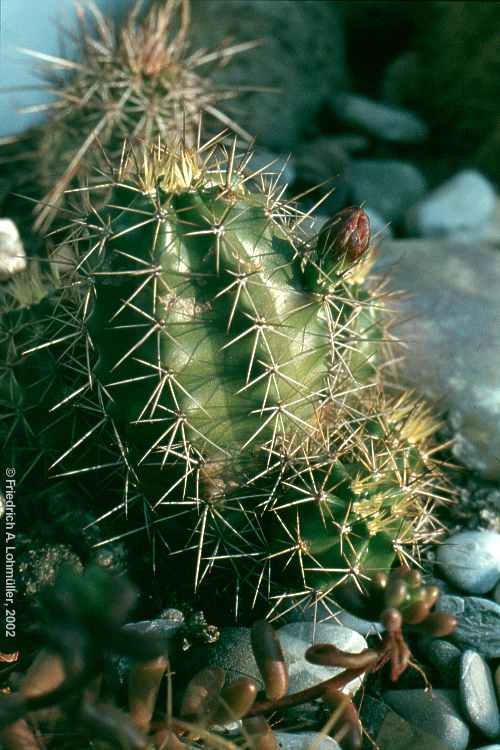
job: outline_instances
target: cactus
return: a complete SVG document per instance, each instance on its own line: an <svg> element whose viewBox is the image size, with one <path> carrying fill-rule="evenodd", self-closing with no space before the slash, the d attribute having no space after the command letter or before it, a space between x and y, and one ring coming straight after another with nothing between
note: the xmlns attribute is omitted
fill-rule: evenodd
<svg viewBox="0 0 500 750"><path fill-rule="evenodd" d="M87 420L52 464L57 473L86 480L92 468L105 478L120 476L125 492L121 502L113 505L114 518L126 512L141 527L130 508L143 506L150 532L157 528L169 550L193 568L196 589L213 569L233 570L238 586L251 582L259 596L277 595L277 607L292 593L304 601L334 595L339 584L354 583L361 591L376 572L387 572L396 559L408 560L437 533L431 507L441 496L442 479L430 445L436 426L427 409L408 393L392 398L381 392L379 375L387 336L381 312L383 296L361 284L370 266L368 219L359 208L335 216L312 241L300 230L308 215L281 199L274 179L244 171L250 156L213 139L193 149L183 144L124 151L106 206L91 211L93 190L84 191L84 211L73 227L79 258L68 304L62 293L58 315L65 329L52 340L57 348L65 336L70 342L59 356L59 373L70 372L74 381L52 408L62 414L68 409ZM52 348L49 339L31 349L30 357ZM90 463L80 456L97 453ZM75 310L75 288L81 305ZM101 516L113 518L106 507Z"/></svg>
<svg viewBox="0 0 500 750"><path fill-rule="evenodd" d="M37 208L36 228L46 230L51 224L67 189L75 184L75 178L85 181L98 170L106 169L106 159L114 160L119 154L124 137L143 138L148 142L184 130L186 139L194 143L198 121L202 112L210 122L227 125L246 138L250 136L219 106L239 93L234 88L217 86L210 78L210 69L227 63L232 56L255 46L252 42L211 50L189 50L190 0L161 0L142 13L143 0L136 0L122 25L117 25L91 4L89 19L81 8L77 9L80 26L77 41L77 58L53 57L31 51L27 51L44 64L44 77L55 99L46 106L51 119L40 132L40 141L34 162L37 176L46 195ZM75 38L71 35L70 42L74 46ZM54 164L54 153L59 157Z"/></svg>

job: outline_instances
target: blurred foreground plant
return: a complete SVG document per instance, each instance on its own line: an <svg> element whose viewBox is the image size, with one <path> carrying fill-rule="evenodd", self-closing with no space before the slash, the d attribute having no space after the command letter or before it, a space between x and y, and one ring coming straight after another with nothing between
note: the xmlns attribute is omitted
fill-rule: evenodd
<svg viewBox="0 0 500 750"><path fill-rule="evenodd" d="M227 684L224 669L209 666L195 674L186 686L181 700L175 700L180 718L173 717L173 706L171 660L178 651L174 642L151 634L132 631L123 626L135 603L136 591L125 579L115 577L98 568L91 568L82 576L63 570L54 586L43 593L41 605L46 620L40 625L45 645L28 670L17 693L0 695L0 739L6 750L39 750L43 747L37 729L39 721L64 718L84 734L98 741L129 750L143 750L150 746L175 750L194 740L220 748L225 743L219 735L226 723L241 719L240 736L246 745L257 750L269 750L278 746L265 716L272 714L278 716L288 708L319 699L334 711L326 728L331 734L335 725L341 725L337 737L345 750L357 750L361 747L362 731L355 706L342 689L361 674L377 671L389 662L391 680L395 682L412 661L402 632L403 624L433 636L444 636L453 631L456 623L452 616L430 612L439 595L436 587L423 587L419 574L407 568L397 568L388 576L379 576L362 602L364 612L375 613L387 629L379 645L356 654L347 653L329 644L314 644L306 651L306 658L310 663L342 668L343 672L312 687L296 693L288 694L288 668L278 637L269 623L257 620L251 631L252 649L265 686L265 694L260 694L254 680L244 677ZM127 656L131 664L128 679L128 713L99 698L102 676L109 654ZM166 711L155 709L164 677L168 679Z"/></svg>

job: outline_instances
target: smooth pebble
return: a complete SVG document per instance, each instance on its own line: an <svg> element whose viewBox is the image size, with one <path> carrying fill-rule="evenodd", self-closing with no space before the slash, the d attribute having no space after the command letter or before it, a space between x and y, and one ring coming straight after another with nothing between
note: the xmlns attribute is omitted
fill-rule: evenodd
<svg viewBox="0 0 500 750"><path fill-rule="evenodd" d="M481 656L476 651L468 650L462 654L460 669L460 691L464 713L470 722L486 737L494 739L500 734L500 713L490 668Z"/></svg>
<svg viewBox="0 0 500 750"><path fill-rule="evenodd" d="M459 691L447 690L433 690L432 693L424 690L390 690L383 694L384 700L398 713L404 718L425 732L442 740L449 745L450 750L466 750L469 741L470 731L460 714Z"/></svg>
<svg viewBox="0 0 500 750"><path fill-rule="evenodd" d="M491 591L500 579L500 535L492 531L473 531L465 530L446 539L437 549L437 562L438 570L457 588L469 594L483 594Z"/></svg>

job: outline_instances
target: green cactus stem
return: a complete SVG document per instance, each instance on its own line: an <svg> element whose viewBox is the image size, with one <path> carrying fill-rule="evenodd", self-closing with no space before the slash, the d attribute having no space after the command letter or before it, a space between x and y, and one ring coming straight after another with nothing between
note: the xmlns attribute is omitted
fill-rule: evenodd
<svg viewBox="0 0 500 750"><path fill-rule="evenodd" d="M215 568L234 572L238 586L251 581L257 596L327 597L338 585L353 581L360 591L377 572L387 572L396 559L411 560L420 545L436 537L432 508L442 495L438 466L432 460L431 438L437 427L427 410L408 393L393 399L381 393L378 373L387 339L380 296L362 285L371 263L366 215L356 207L336 218L318 237L308 240L300 228L306 216L293 204L282 201L274 179L244 171L250 154L237 154L236 140L228 150L218 138L194 149L179 143L124 152L119 171L105 185L110 195L104 207L92 207L93 188L84 193L86 210L75 223L75 242L79 259L73 285L81 296L80 312L72 314L84 353L80 385L57 405L61 410L82 402L93 404L94 424L69 443L54 464L59 472L76 473L72 463L86 446L104 440L120 471L125 493L113 516L128 513L131 502L147 509L151 529L159 525L166 547L192 567L196 588ZM93 465L98 472L109 464Z"/></svg>

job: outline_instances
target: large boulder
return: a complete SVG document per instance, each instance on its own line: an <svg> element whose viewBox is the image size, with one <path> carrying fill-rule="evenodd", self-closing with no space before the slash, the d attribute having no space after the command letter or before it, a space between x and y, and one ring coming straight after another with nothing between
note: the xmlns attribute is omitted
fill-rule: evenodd
<svg viewBox="0 0 500 750"><path fill-rule="evenodd" d="M403 379L423 394L434 400L438 411L446 412L455 433L454 453L459 460L489 479L500 478L500 284L500 256L494 244L446 239L383 241L379 249L379 258L375 270L382 275L387 275L390 289L409 293L397 302L400 321L393 332L407 344L401 372Z"/></svg>

